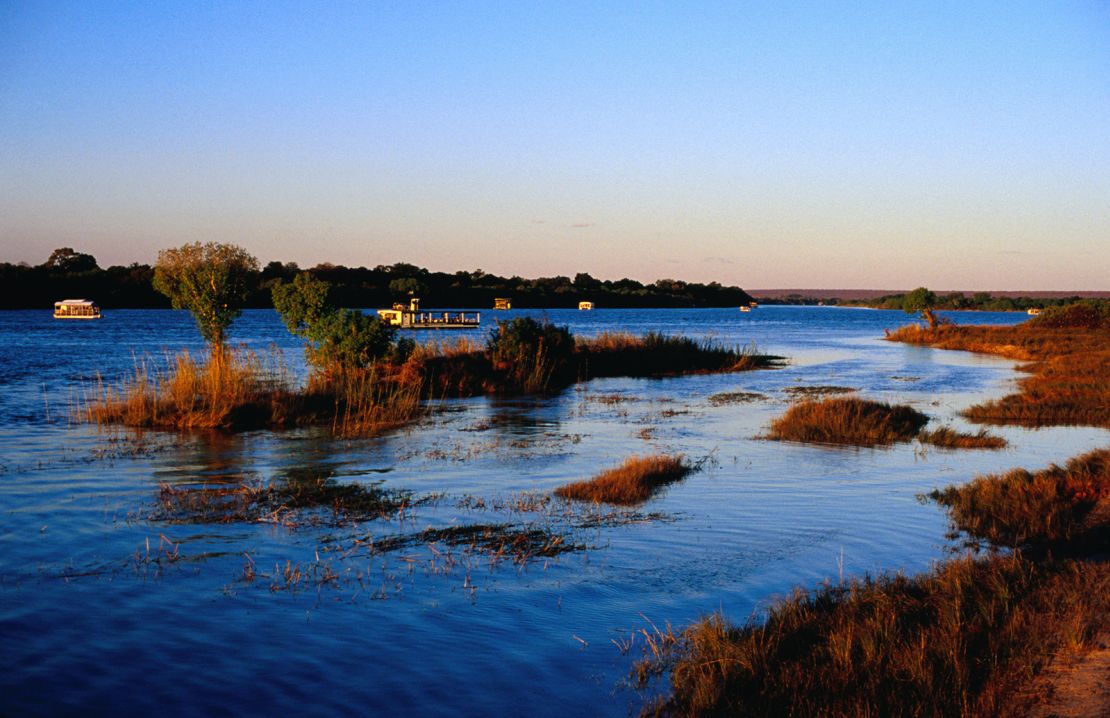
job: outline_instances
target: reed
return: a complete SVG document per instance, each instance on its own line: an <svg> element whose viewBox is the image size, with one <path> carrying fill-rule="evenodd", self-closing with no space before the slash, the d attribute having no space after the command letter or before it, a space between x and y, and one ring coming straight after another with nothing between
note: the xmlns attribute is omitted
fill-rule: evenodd
<svg viewBox="0 0 1110 718"><path fill-rule="evenodd" d="M781 357L759 354L754 346L728 347L709 340L698 341L687 337L667 336L654 331L642 336L625 333L606 332L592 338L576 340L575 354L578 368L578 376L582 379L617 376L660 376L699 373L735 372L778 367L782 361Z"/></svg>
<svg viewBox="0 0 1110 718"><path fill-rule="evenodd" d="M929 494L929 498L948 508L953 527L998 546L1054 549L1071 553L1105 550L1110 532L1110 449L1102 449L1072 459L1062 467L1054 465L1036 472L1016 469L1004 474L981 476L962 486L951 486Z"/></svg>
<svg viewBox="0 0 1110 718"><path fill-rule="evenodd" d="M645 502L666 486L681 480L695 468L681 456L656 455L629 457L622 465L603 472L594 478L565 485L555 489L555 495L566 499L623 505L635 505Z"/></svg>
<svg viewBox="0 0 1110 718"><path fill-rule="evenodd" d="M1068 562L1034 563L1017 554L976 560L964 556L921 576L882 575L795 594L771 607L765 620L735 627L716 614L679 633L662 634L652 643L656 650L633 669L639 683L669 672L671 695L649 705L642 714L664 716L991 716L1022 713L1020 686L1043 667L1057 648L1088 645L1098 631L1103 613L1110 608L1110 565Z"/></svg>
<svg viewBox="0 0 1110 718"><path fill-rule="evenodd" d="M768 438L775 440L859 445L864 446L887 445L913 439L927 422L928 417L908 406L888 404L855 398L833 398L820 401L807 401L792 405L785 414L772 422Z"/></svg>
<svg viewBox="0 0 1110 718"><path fill-rule="evenodd" d="M980 430L974 434L959 432L947 426L943 426L931 431L922 431L917 438L919 442L943 448L956 449L1002 449L1008 444L1004 438L991 434L985 430Z"/></svg>

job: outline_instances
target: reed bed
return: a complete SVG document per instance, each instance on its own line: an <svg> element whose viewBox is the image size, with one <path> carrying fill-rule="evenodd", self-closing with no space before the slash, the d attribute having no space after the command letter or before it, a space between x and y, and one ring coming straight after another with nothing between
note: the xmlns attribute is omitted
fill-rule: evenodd
<svg viewBox="0 0 1110 718"><path fill-rule="evenodd" d="M594 478L565 485L555 489L555 495L565 499L622 505L636 505L645 502L666 486L684 479L695 467L687 462L682 455L675 456L657 455L629 457L622 465L603 472Z"/></svg>
<svg viewBox="0 0 1110 718"><path fill-rule="evenodd" d="M792 405L785 414L772 422L768 438L775 440L821 443L847 444L865 446L885 445L912 440L928 421L928 417L909 406L888 404L855 398L832 398L821 401L807 401Z"/></svg>
<svg viewBox="0 0 1110 718"><path fill-rule="evenodd" d="M929 498L948 508L953 527L998 546L1036 548L1052 548L1057 551L1078 552L1105 551L1110 530L1110 449L1101 449L1072 459L1062 467L1054 465L1036 472L1018 469L999 475L981 476L962 486L952 486L929 494Z"/></svg>
<svg viewBox="0 0 1110 718"><path fill-rule="evenodd" d="M765 621L735 627L717 614L677 634L670 630L649 637L650 654L633 669L639 685L668 672L672 694L647 706L642 715L671 716L992 716L1022 713L1022 701L1032 699L1018 690L1059 650L1078 650L1090 644L1099 629L1102 615L1110 608L1110 564L1087 565L1068 561L1035 563L1016 554L977 560L967 557L953 560L922 576L885 575L822 588L812 593L799 592L771 607Z"/></svg>
<svg viewBox="0 0 1110 718"><path fill-rule="evenodd" d="M958 432L950 427L944 426L931 431L922 431L917 438L921 443L949 449L1000 449L1007 446L1007 441L1003 438L992 434L982 429L975 433Z"/></svg>

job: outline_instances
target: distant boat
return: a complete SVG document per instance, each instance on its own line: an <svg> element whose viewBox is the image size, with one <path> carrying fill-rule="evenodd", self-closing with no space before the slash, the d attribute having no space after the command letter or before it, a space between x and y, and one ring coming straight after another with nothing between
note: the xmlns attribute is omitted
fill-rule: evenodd
<svg viewBox="0 0 1110 718"><path fill-rule="evenodd" d="M410 298L407 306L400 303L394 304L392 309L380 309L376 311L381 320L391 325L405 329L465 329L476 328L480 326L480 312L421 311L419 307L419 298Z"/></svg>
<svg viewBox="0 0 1110 718"><path fill-rule="evenodd" d="M592 301L581 301L578 305L578 310L594 310L594 305Z"/></svg>
<svg viewBox="0 0 1110 718"><path fill-rule="evenodd" d="M760 305L755 301L751 301L748 305L752 308L756 308Z"/></svg>
<svg viewBox="0 0 1110 718"><path fill-rule="evenodd" d="M752 310L750 306L740 306L739 309L742 312L751 312Z"/></svg>
<svg viewBox="0 0 1110 718"><path fill-rule="evenodd" d="M494 298L494 310L512 310L512 303L510 298Z"/></svg>
<svg viewBox="0 0 1110 718"><path fill-rule="evenodd" d="M93 301L82 299L67 299L54 303L54 311L53 315L55 319L97 319L101 318L101 313L100 309Z"/></svg>
<svg viewBox="0 0 1110 718"><path fill-rule="evenodd" d="M1031 308L1027 310L1027 314L1033 316L1039 316L1042 312L1042 308Z"/></svg>

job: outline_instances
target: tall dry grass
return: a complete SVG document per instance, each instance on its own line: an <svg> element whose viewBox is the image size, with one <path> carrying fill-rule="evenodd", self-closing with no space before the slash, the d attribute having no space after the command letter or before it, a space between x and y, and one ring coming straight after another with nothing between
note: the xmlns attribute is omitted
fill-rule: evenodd
<svg viewBox="0 0 1110 718"><path fill-rule="evenodd" d="M1003 474L978 477L969 483L932 492L930 498L948 508L953 527L998 546L1040 548L1049 547L1070 552L1105 551L1110 530L1110 449L1102 449L1069 460L1064 467L1054 465L1034 473L1020 468Z"/></svg>
<svg viewBox="0 0 1110 718"><path fill-rule="evenodd" d="M106 384L101 378L81 399L76 409L79 418L95 423L157 428L201 429L223 428L232 429L247 421L255 421L268 409L280 409L287 401L290 386L289 373L284 365L275 355L261 356L253 352L224 349L210 352L202 360L184 351L168 357L159 365L150 357L136 360L133 373L114 386Z"/></svg>
<svg viewBox="0 0 1110 718"><path fill-rule="evenodd" d="M942 348L992 354L1024 362L1020 369L1031 374L1018 382L1019 392L973 406L963 412L966 418L980 423L1031 426L1076 425L1110 427L1110 331L1104 328L1072 327L1042 324L1034 320L1012 327L942 326L933 331L916 326L907 326L889 334L889 340Z"/></svg>
<svg viewBox="0 0 1110 718"><path fill-rule="evenodd" d="M771 608L765 622L733 627L720 615L704 619L677 635L672 633L655 637L656 654L635 668L641 684L668 671L672 695L645 708L644 715L677 716L991 716L1021 714L1021 688L1059 648L1076 649L1090 644L1110 606L1110 564L1091 566L1071 562L1033 563L1017 554L984 559L958 558L914 579L898 575L853 580L842 586L826 586L813 593L799 592Z"/></svg>
<svg viewBox="0 0 1110 718"><path fill-rule="evenodd" d="M928 421L928 417L908 406L889 404L855 398L832 398L821 401L806 401L791 406L785 414L773 421L767 439L819 443L830 443L866 446L885 445L912 440Z"/></svg>
<svg viewBox="0 0 1110 718"><path fill-rule="evenodd" d="M958 449L1002 449L1008 444L1004 438L994 435L984 430L980 430L974 434L959 432L947 426L943 426L931 431L922 431L917 437L919 442L943 448Z"/></svg>
<svg viewBox="0 0 1110 718"><path fill-rule="evenodd" d="M77 402L76 413L79 419L93 423L180 430L215 429L230 431L328 424L340 435L368 435L395 428L418 418L423 412L421 381L374 365L364 369L329 368L313 375L302 389L295 388L285 363L275 355L262 356L251 351L223 349L198 358L184 352L169 356L159 367L151 358L137 359L133 373L114 386L101 380Z"/></svg>
<svg viewBox="0 0 1110 718"><path fill-rule="evenodd" d="M646 501L667 485L681 480L695 468L681 456L658 455L629 457L622 465L605 471L592 479L571 483L557 488L554 492L556 496L574 500L623 505L637 505Z"/></svg>

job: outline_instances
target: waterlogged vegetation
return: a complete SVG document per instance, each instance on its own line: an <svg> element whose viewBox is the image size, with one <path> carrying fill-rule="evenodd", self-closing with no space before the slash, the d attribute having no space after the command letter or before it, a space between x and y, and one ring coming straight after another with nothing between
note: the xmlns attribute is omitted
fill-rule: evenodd
<svg viewBox="0 0 1110 718"><path fill-rule="evenodd" d="M622 465L607 470L588 480L571 483L557 488L554 492L556 496L573 500L624 505L640 505L667 486L682 480L698 467L688 462L684 456L651 455L629 457Z"/></svg>

